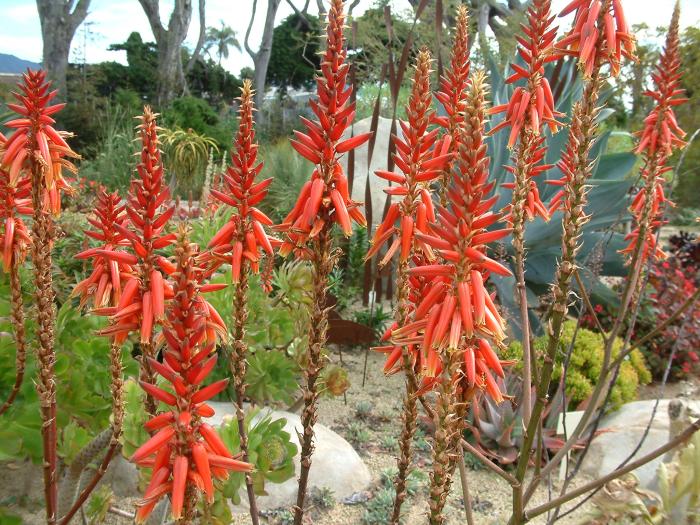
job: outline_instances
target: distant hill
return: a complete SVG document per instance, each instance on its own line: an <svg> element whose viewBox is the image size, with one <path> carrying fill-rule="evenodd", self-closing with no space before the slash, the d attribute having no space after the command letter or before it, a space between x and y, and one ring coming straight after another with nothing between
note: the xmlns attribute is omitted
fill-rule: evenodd
<svg viewBox="0 0 700 525"><path fill-rule="evenodd" d="M0 74L19 74L24 72L28 68L37 69L41 64L21 59L13 55L0 53Z"/></svg>

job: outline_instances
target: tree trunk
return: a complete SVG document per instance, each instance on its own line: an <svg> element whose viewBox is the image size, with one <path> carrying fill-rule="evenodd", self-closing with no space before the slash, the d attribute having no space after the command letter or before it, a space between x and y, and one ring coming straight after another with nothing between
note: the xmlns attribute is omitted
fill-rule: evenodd
<svg viewBox="0 0 700 525"><path fill-rule="evenodd" d="M158 74L157 103L161 108L165 106L182 91L182 70L180 49L187 35L192 13L192 0L176 0L169 21L167 29L163 27L160 17L158 0L139 0L142 7L147 17L156 41L158 49Z"/></svg>
<svg viewBox="0 0 700 525"><path fill-rule="evenodd" d="M71 42L76 31L87 15L90 0L79 0L72 11L73 0L37 0L37 8L42 32L43 50L43 67L47 72L49 78L53 80L55 88L59 90L59 97L63 99L66 97L66 76Z"/></svg>
<svg viewBox="0 0 700 525"><path fill-rule="evenodd" d="M255 107L262 109L265 91L266 78L271 52L275 17L281 0L268 0L267 9L263 33L259 50L255 52L249 47L249 38L253 22L256 14L257 0L253 0L253 5L250 22L245 35L244 46L246 50L253 60L255 72L254 78L255 96Z"/></svg>

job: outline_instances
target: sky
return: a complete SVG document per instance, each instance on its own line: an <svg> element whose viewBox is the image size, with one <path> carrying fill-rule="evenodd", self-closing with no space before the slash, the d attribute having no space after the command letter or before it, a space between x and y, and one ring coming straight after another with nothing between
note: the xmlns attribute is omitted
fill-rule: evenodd
<svg viewBox="0 0 700 525"><path fill-rule="evenodd" d="M126 54L122 51L107 51L110 44L124 42L132 31L140 32L144 40L153 41L153 36L149 24L138 0L92 0L86 21L78 30L72 42L71 61L82 62L83 52L88 63L112 60L126 64ZM0 0L0 17L3 21L0 31L0 53L9 53L23 59L40 62L42 53L41 33L35 0ZM241 45L251 15L253 0L206 0L206 26L218 26L221 20L235 30ZM675 0L623 0L629 25L643 22L653 28L660 25L668 25ZM246 52L231 48L229 58L223 60L222 65L236 75L242 67L252 66L252 61ZM700 0L682 0L682 26L700 25ZM255 51L259 46L267 4L267 0L258 0L257 15L250 35L250 45ZM192 22L185 44L192 49L196 42L199 30L199 22L197 14L197 0L192 0L194 5ZM166 26L174 0L160 0L161 19ZM278 23L293 12L287 1L283 0L278 10L276 21ZM391 0L394 11L410 10L407 0ZM354 13L359 15L373 4L375 0L362 0ZM570 0L553 0L553 9L557 11L566 5ZM316 1L311 0L310 12L315 12ZM290 0L298 6L303 5L303 0Z"/></svg>

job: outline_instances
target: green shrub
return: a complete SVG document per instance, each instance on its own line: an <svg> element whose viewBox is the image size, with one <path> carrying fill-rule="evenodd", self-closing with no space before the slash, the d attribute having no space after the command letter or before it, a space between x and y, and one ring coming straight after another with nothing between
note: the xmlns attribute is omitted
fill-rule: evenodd
<svg viewBox="0 0 700 525"><path fill-rule="evenodd" d="M566 395L570 407L574 408L589 397L593 391L601 370L604 354L603 342L600 333L579 327L577 333L566 376ZM610 408L614 410L636 398L639 386L650 382L652 378L643 356L638 350L634 350L623 363L610 396ZM555 367L552 378L553 385L557 384L561 378L565 357L577 326L576 321L567 321L564 325ZM504 354L502 359L511 359L521 364L522 358L522 344L517 341L512 343ZM547 344L547 336L534 339L534 350L539 355L545 355ZM613 357L618 355L623 345L622 339L617 338L613 346ZM515 365L515 370L519 369L521 365Z"/></svg>

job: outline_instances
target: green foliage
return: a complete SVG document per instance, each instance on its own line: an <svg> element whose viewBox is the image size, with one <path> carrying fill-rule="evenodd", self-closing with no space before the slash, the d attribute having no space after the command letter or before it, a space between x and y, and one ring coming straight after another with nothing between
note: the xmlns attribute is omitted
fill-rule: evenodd
<svg viewBox="0 0 700 525"><path fill-rule="evenodd" d="M265 200L260 205L261 209L276 223L282 222L287 212L293 208L300 189L307 180L313 168L310 163L295 152L287 139L261 146L260 156L266 161L263 171L264 176L273 178L269 193Z"/></svg>
<svg viewBox="0 0 700 525"><path fill-rule="evenodd" d="M248 365L246 373L246 395L257 403L264 404L271 401L279 401L289 404L293 399L293 395L297 390L297 366L284 352L275 350L259 350L247 356Z"/></svg>
<svg viewBox="0 0 700 525"><path fill-rule="evenodd" d="M245 423L248 434L248 448L249 461L255 465L255 469L252 475L255 493L259 495L265 495L265 482L281 483L293 477L295 469L293 459L297 452L297 446L291 442L289 433L283 429L287 421L283 418L273 420L269 414L260 414L259 409L246 414ZM240 472L232 472L229 478L223 485L222 495L236 505L240 502L240 489L245 485L245 475ZM231 419L223 423L219 432L223 440L230 450L240 450L240 440L237 420ZM253 423L254 418L258 419Z"/></svg>
<svg viewBox="0 0 700 525"><path fill-rule="evenodd" d="M108 426L111 412L111 395L109 379L109 340L94 333L105 325L105 319L82 315L68 303L64 303L57 312L55 334L57 390L62 409L58 414L58 426L61 430L58 441L59 454L69 463L80 448ZM24 382L16 401L3 417L3 425L0 429L0 460L27 458L37 462L42 458L42 451L39 412L39 403L32 379L37 373L36 362L31 356L34 340L33 319L28 315L27 324L28 348L29 352ZM15 351L12 328L9 322L9 287L6 274L0 274L0 356L14 356ZM14 358L0 360L0 391L4 397L14 382ZM136 365L125 350L123 357L127 374L136 374ZM25 296L26 312L32 312L32 298ZM23 288L27 293L31 285L25 281Z"/></svg>
<svg viewBox="0 0 700 525"><path fill-rule="evenodd" d="M680 126L690 134L700 128L700 28L696 25L689 25L684 31L681 37L681 60L682 68L681 85L689 99L688 103L675 108ZM700 194L697 190L700 186L700 140L696 139L693 143L688 146L683 166L677 177L677 185L674 189L674 199L680 207L700 208Z"/></svg>
<svg viewBox="0 0 700 525"><path fill-rule="evenodd" d="M345 433L345 436L348 441L356 447L360 447L368 443L370 439L370 434L367 430L364 425L358 422L351 422L348 427Z"/></svg>
<svg viewBox="0 0 700 525"><path fill-rule="evenodd" d="M367 420L370 416L374 407L373 403L366 400L362 400L355 404L355 417L362 420Z"/></svg>
<svg viewBox="0 0 700 525"><path fill-rule="evenodd" d="M320 68L319 41L318 35L322 32L318 17L307 14L302 15L294 13L290 15L274 28L270 57L267 74L267 82L285 88L289 86L297 88L307 85L313 82L316 70Z"/></svg>
<svg viewBox="0 0 700 525"><path fill-rule="evenodd" d="M102 485L93 492L85 508L85 513L91 524L103 523L106 519L108 511L114 500L114 494L108 485Z"/></svg>
<svg viewBox="0 0 700 525"><path fill-rule="evenodd" d="M220 20L220 29L215 27L208 27L206 31L206 37L204 45L204 49L208 54L214 47L218 60L218 64L220 67L222 58L229 58L229 48L233 47L240 51L241 47L234 30L230 27L225 25L224 21Z"/></svg>
<svg viewBox="0 0 700 525"><path fill-rule="evenodd" d="M185 130L191 130L197 134L214 140L219 147L224 148L228 146L234 129L224 126L219 116L209 104L204 99L187 96L173 100L172 105L163 112L163 125L170 128Z"/></svg>
<svg viewBox="0 0 700 525"><path fill-rule="evenodd" d="M124 382L124 401L125 411L123 423L123 430L121 440L122 448L122 452L125 457L129 457L137 450L139 446L147 441L150 436L144 427L144 423L148 420L143 408L144 398L144 392L133 377Z"/></svg>
<svg viewBox="0 0 700 525"><path fill-rule="evenodd" d="M163 159L166 172L170 174L171 180L171 186L175 187L178 194L186 198L190 196L198 198L203 184L210 151L213 150L218 152L218 148L214 139L208 136L200 134L191 128L186 130L163 128L160 133L160 139L162 143L164 152Z"/></svg>
<svg viewBox="0 0 700 525"><path fill-rule="evenodd" d="M134 156L138 146L133 142L134 136L132 115L137 114L141 109L126 107L119 103L108 104L97 120L99 124L97 137L97 141L94 146L94 154L80 162L80 174L90 180L97 181L111 189L120 189L125 192L136 163ZM124 99L121 103L128 104L134 103L128 100L128 92L122 92Z"/></svg>
<svg viewBox="0 0 700 525"><path fill-rule="evenodd" d="M391 468L383 471L380 478L381 482L381 486L379 490L375 492L374 497L365 504L365 511L362 518L363 525L385 525L389 524L395 496L395 489L393 483L397 473L396 468ZM408 495L412 497L425 485L428 479L426 474L421 469L414 469L408 474L406 482L406 487ZM399 523L404 523L403 515Z"/></svg>
<svg viewBox="0 0 700 525"><path fill-rule="evenodd" d="M384 312L382 305L376 305L373 310L368 309L358 310L354 312L354 318L355 322L374 328L379 337L385 329L387 324L392 318L391 312Z"/></svg>
<svg viewBox="0 0 700 525"><path fill-rule="evenodd" d="M574 346L565 379L566 383L566 395L569 407L573 409L592 393L601 370L604 354L604 345L600 334L584 328L576 330L577 322L568 320L564 325L559 349L555 360L557 365L553 373L553 384L556 385L562 376L565 357L576 331ZM615 410L622 405L635 399L640 385L647 384L651 381L651 374L646 365L643 355L635 349L622 364L615 384L610 395L610 409ZM503 355L503 359L514 359L520 364L522 356L522 344L515 340ZM547 345L547 336L534 339L534 349L540 356L545 353ZM622 339L617 338L613 346L613 358L618 355L624 345Z"/></svg>
<svg viewBox="0 0 700 525"><path fill-rule="evenodd" d="M311 494L311 498L314 503L320 508L326 510L332 508L335 504L334 491L328 487L323 487L320 489L314 487Z"/></svg>

